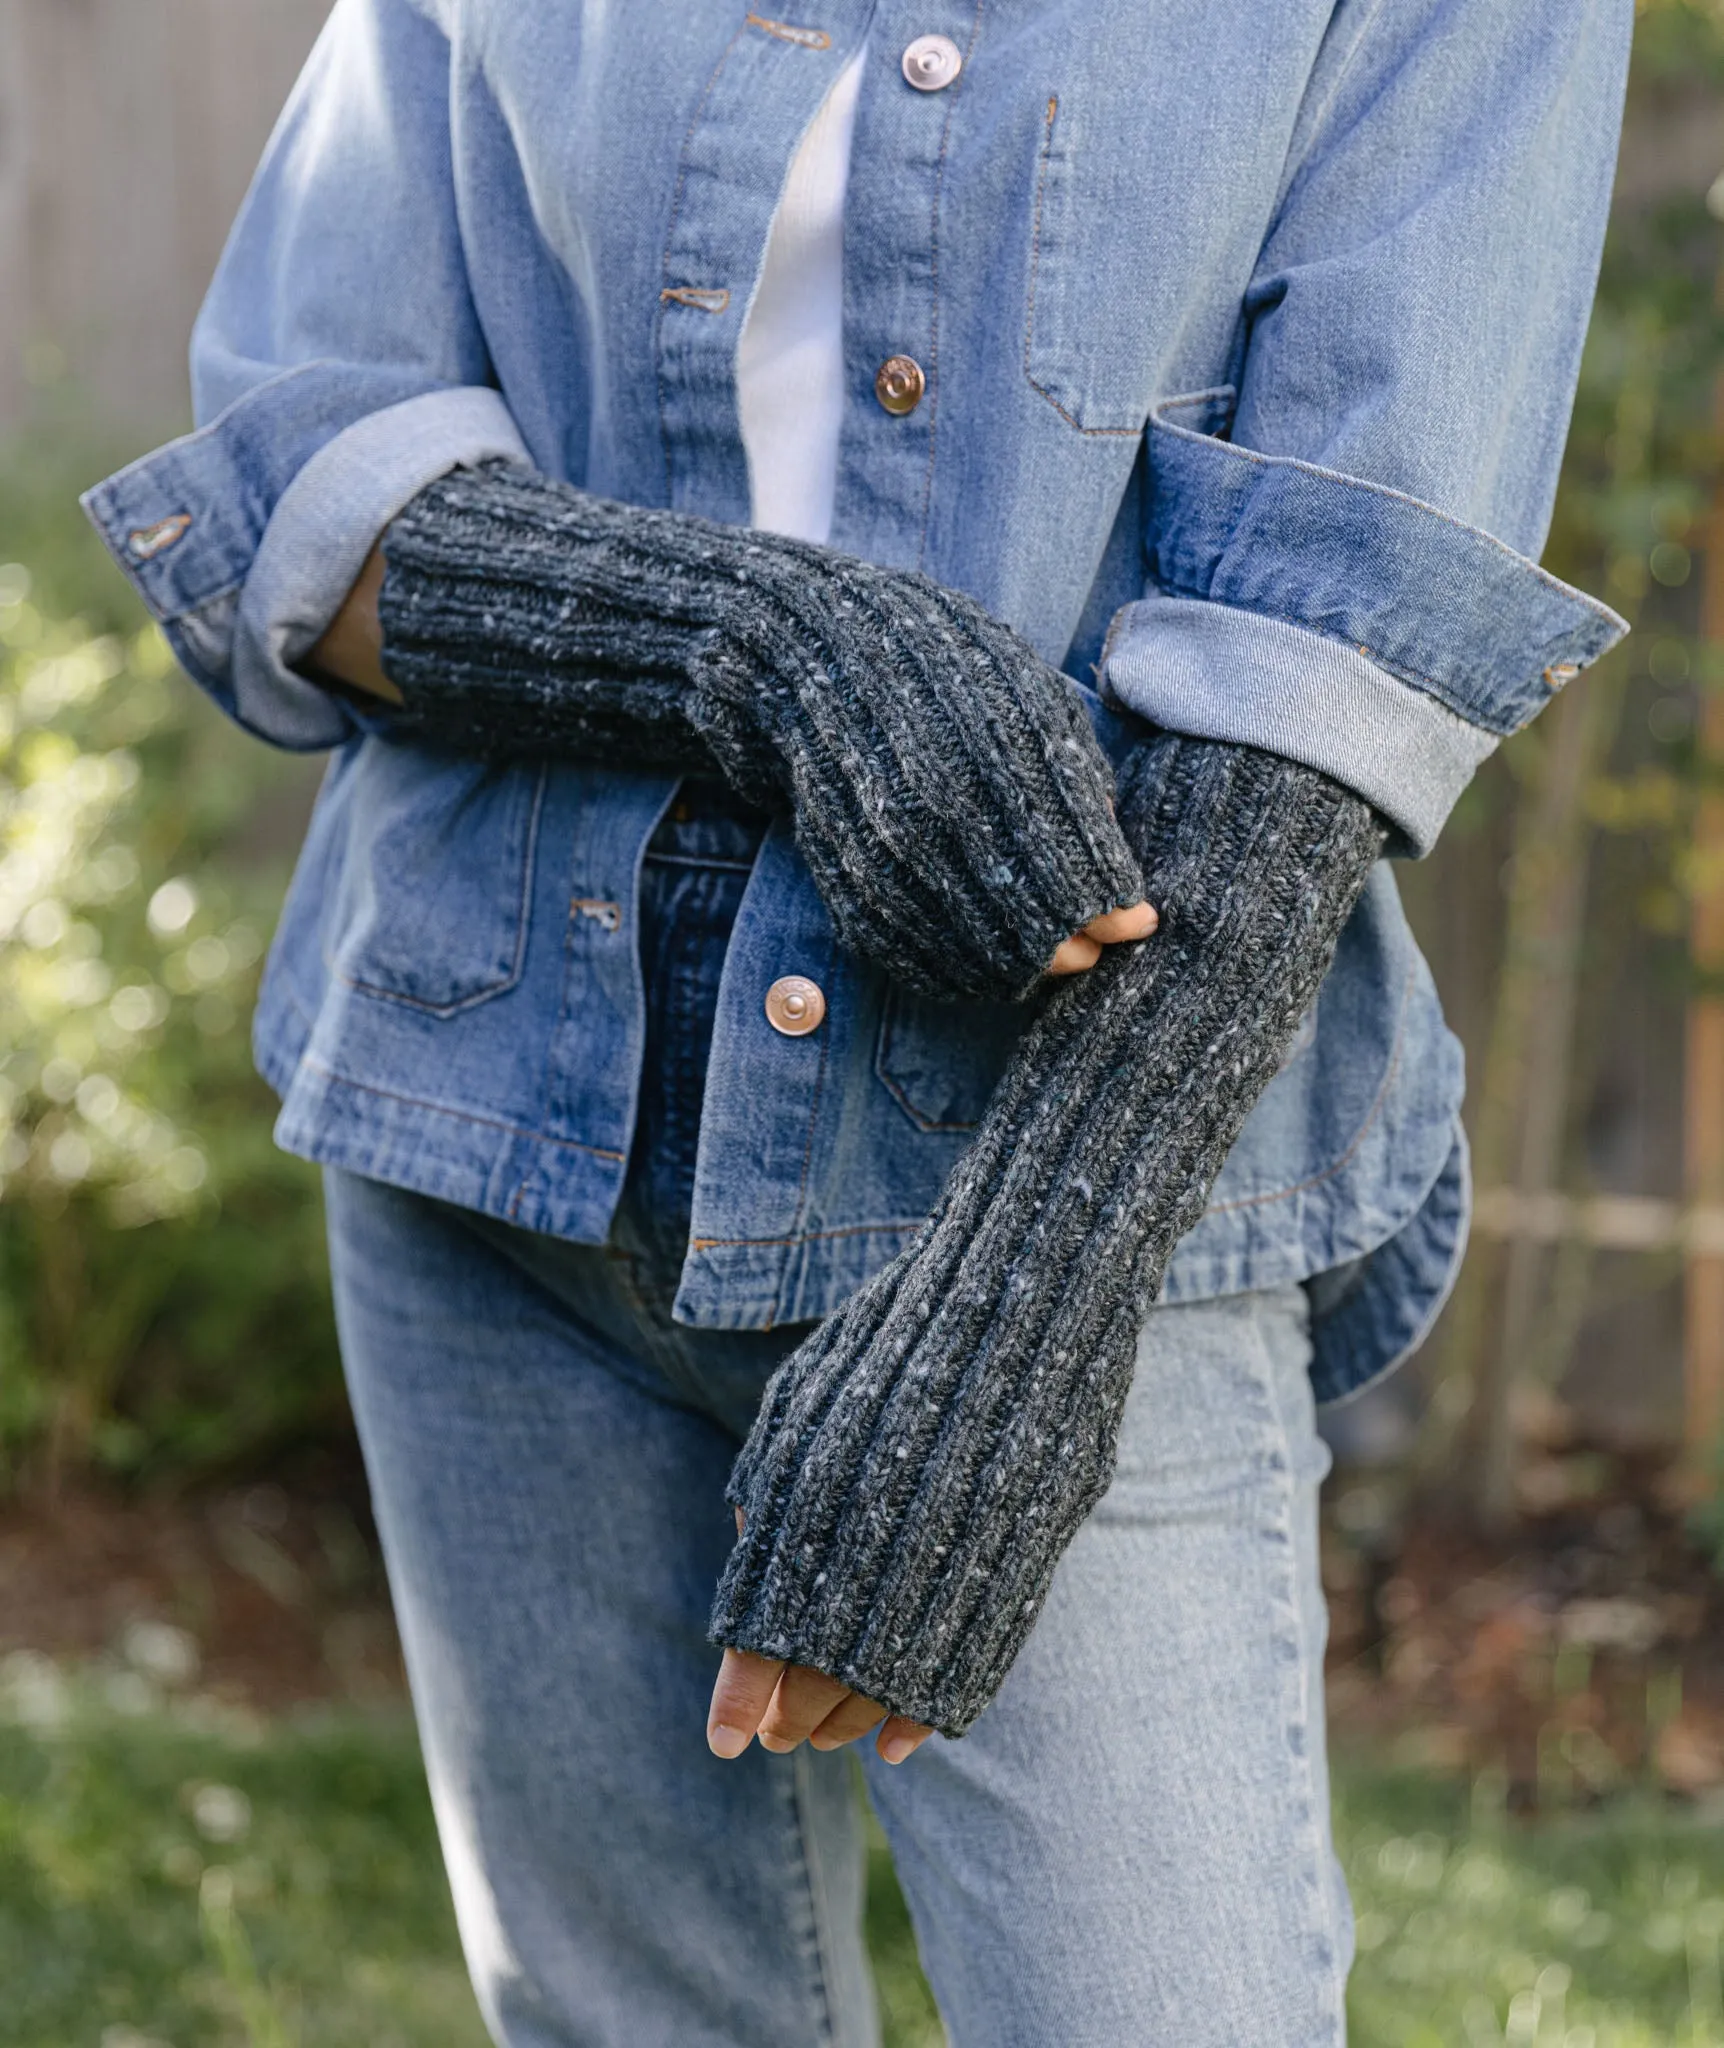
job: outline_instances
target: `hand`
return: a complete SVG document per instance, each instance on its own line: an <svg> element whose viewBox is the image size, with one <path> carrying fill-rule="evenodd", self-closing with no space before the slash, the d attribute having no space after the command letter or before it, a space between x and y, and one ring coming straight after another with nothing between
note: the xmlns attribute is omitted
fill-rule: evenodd
<svg viewBox="0 0 1724 2048"><path fill-rule="evenodd" d="M383 671L379 598L386 570L381 545L374 547L336 617L305 660L308 669L393 704L401 704L401 693Z"/></svg>
<svg viewBox="0 0 1724 2048"><path fill-rule="evenodd" d="M726 1761L741 1755L757 1734L763 1748L775 1754L790 1753L805 1739L818 1751L834 1750L879 1728L876 1747L887 1764L901 1764L933 1732L928 1726L900 1717L888 1717L884 1708L823 1673L726 1648L709 1711L707 1738L713 1753ZM736 1510L737 1534L743 1533L743 1514Z"/></svg>
<svg viewBox="0 0 1724 2048"><path fill-rule="evenodd" d="M1104 945L1143 939L1156 931L1159 922L1158 913L1146 900L1134 905L1106 913L1090 922L1078 933L1062 942L1051 958L1046 971L1052 976L1063 976L1081 972L1095 965L1100 958Z"/></svg>

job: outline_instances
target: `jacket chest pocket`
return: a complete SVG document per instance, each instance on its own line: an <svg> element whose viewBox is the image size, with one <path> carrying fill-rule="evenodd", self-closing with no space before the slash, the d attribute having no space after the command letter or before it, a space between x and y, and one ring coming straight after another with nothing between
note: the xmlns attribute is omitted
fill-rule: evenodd
<svg viewBox="0 0 1724 2048"><path fill-rule="evenodd" d="M352 834L326 954L332 973L363 993L439 1015L451 1015L504 992L518 983L525 962L534 861L545 783L543 767L450 758L374 741L365 750L354 795Z"/></svg>
<svg viewBox="0 0 1724 2048"><path fill-rule="evenodd" d="M886 996L876 1049L875 1073L905 1115L923 1132L967 1132L977 1125L1018 1040L1034 1013L1027 1006L979 1002L941 1003L893 986Z"/></svg>
<svg viewBox="0 0 1724 2048"><path fill-rule="evenodd" d="M1049 95L1041 112L1032 204L1023 366L1029 383L1070 425L1087 434L1135 436L1142 431L1153 401L1154 368L1145 336L1150 252L1143 169L1132 150L1098 137L1096 115L1071 96Z"/></svg>

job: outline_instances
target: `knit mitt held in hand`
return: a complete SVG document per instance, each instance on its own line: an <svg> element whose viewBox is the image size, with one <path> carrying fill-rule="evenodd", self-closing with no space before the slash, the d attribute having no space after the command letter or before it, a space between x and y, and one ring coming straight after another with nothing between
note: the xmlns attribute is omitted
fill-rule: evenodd
<svg viewBox="0 0 1724 2048"><path fill-rule="evenodd" d="M1100 914L1142 899L1142 876L1111 811L1112 773L1068 680L972 600L911 571L894 571L779 536L607 501L508 464L450 473L416 496L384 535L383 666L406 700L393 724L404 737L495 754L554 751L642 766L717 766L744 798L793 811L797 841L843 942L903 983L940 996L1022 997L1037 982L1058 944Z"/></svg>
<svg viewBox="0 0 1724 2048"><path fill-rule="evenodd" d="M1363 801L1316 771L1249 749L1157 733L1135 748L1120 779L1120 817L1162 916L1158 937L1117 948L1059 990L1025 1034L967 1153L912 1244L827 1320L776 1373L729 1485L746 1523L717 1590L714 1642L824 1671L896 1713L961 1735L994 1695L1034 1622L1061 1554L1108 1485L1140 1327L1176 1243L1199 1217L1220 1167L1315 997L1346 919L1385 840L1382 824Z"/></svg>

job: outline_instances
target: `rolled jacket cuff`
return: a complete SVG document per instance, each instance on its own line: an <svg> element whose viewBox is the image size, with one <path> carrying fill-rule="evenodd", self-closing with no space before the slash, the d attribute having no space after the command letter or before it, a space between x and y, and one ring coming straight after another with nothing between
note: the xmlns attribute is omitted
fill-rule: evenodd
<svg viewBox="0 0 1724 2048"><path fill-rule="evenodd" d="M1150 596L1117 614L1102 661L1105 693L1172 729L1264 746L1334 774L1375 803L1416 849L1427 849L1465 781L1497 741L1525 725L1554 694L1628 631L1622 618L1492 535L1401 491L1289 457L1269 456L1225 440L1236 394L1227 387L1163 401L1148 425L1150 493L1145 530Z"/></svg>
<svg viewBox="0 0 1724 2048"><path fill-rule="evenodd" d="M289 372L254 391L209 427L166 446L85 494L86 511L192 677L237 723L273 744L304 752L342 744L364 727L349 706L292 671L334 617L380 533L420 488L448 470L495 456L528 459L521 437L499 393L486 387L441 387L348 415L301 372Z"/></svg>
<svg viewBox="0 0 1724 2048"><path fill-rule="evenodd" d="M240 598L233 656L234 716L269 739L285 727L322 732L336 712L334 739L313 738L310 745L332 745L352 735L355 719L346 706L293 671L331 623L384 529L421 490L448 471L495 457L529 460L519 433L498 393L477 387L431 393L357 422L318 452L291 483L270 520Z"/></svg>
<svg viewBox="0 0 1724 2048"><path fill-rule="evenodd" d="M1325 773L1365 798L1399 831L1406 852L1428 852L1461 791L1497 743L1496 737L1386 674L1361 654L1303 628L1226 606L1194 600L1151 598L1124 607L1114 623L1102 664L1106 694L1155 725L1194 736L1256 746Z"/></svg>

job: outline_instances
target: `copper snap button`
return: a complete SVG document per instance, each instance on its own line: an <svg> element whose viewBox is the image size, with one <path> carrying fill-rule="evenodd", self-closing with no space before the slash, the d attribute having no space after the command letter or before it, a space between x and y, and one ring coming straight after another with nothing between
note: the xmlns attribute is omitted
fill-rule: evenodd
<svg viewBox="0 0 1724 2048"><path fill-rule="evenodd" d="M904 416L914 411L926 390L926 378L921 366L910 356L896 355L887 359L877 372L874 385L876 398L885 411L895 416Z"/></svg>
<svg viewBox="0 0 1724 2048"><path fill-rule="evenodd" d="M936 92L950 85L958 76L964 60L957 46L948 36L929 34L914 39L904 51L901 66L906 81L919 92Z"/></svg>
<svg viewBox="0 0 1724 2048"><path fill-rule="evenodd" d="M773 1029L786 1036L808 1035L819 1027L826 1013L826 1002L822 989L813 981L801 975L790 975L775 980L766 993L764 1006L767 1019Z"/></svg>

